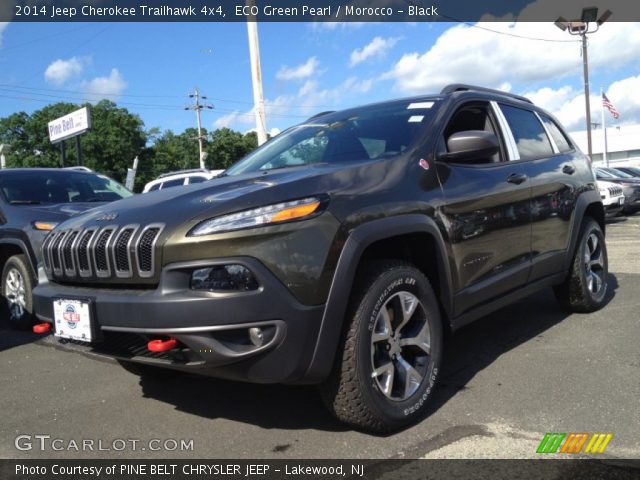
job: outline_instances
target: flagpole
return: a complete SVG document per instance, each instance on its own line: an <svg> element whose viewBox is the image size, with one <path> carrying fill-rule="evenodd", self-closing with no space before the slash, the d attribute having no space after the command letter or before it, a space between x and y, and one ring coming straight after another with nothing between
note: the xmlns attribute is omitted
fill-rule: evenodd
<svg viewBox="0 0 640 480"><path fill-rule="evenodd" d="M607 134L605 120L605 114L604 109L605 111L604 100L604 92L601 86L601 117L603 132L603 161L606 167L609 167L609 163L607 155Z"/></svg>

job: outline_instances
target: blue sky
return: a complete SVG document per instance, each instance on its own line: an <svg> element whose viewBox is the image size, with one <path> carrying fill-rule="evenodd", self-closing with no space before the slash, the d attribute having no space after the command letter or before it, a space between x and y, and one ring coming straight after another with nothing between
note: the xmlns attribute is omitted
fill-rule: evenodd
<svg viewBox="0 0 640 480"><path fill-rule="evenodd" d="M582 69L579 46L575 38L546 23L501 23L466 24L400 24L389 23L347 24L259 23L260 43L268 128L283 129L317 112L396 97L435 92L448 83L459 82L479 84L525 94L555 113L569 129L583 129ZM30 112L55 101L96 101L106 96L141 116L147 128L158 127L178 132L195 125L195 114L183 109L193 88L197 86L216 108L203 112L203 125L209 129L226 126L245 132L254 127L246 25L242 23L79 23L0 24L0 117L19 111ZM592 103L595 115L599 115L599 90L602 85L621 114L618 123L640 123L640 23L607 23L590 40Z"/></svg>

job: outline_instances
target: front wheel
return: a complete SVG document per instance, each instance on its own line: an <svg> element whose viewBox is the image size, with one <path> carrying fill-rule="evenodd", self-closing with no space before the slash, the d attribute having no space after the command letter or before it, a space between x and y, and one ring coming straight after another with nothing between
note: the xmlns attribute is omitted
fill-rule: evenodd
<svg viewBox="0 0 640 480"><path fill-rule="evenodd" d="M351 302L346 333L333 372L322 389L324 401L340 420L362 429L375 432L389 432L400 429L418 420L423 414L428 400L433 390L440 366L442 347L442 328L437 301L427 278L418 270L407 262L373 262L365 268L363 278L356 290Z"/></svg>
<svg viewBox="0 0 640 480"><path fill-rule="evenodd" d="M569 274L564 283L554 289L556 296L562 305L570 311L587 313L600 309L604 304L608 286L608 261L606 245L604 235L598 223L587 217L583 222L580 235Z"/></svg>
<svg viewBox="0 0 640 480"><path fill-rule="evenodd" d="M23 330L29 329L33 323L33 308L32 293L34 282L26 256L22 254L11 256L7 261L4 266L1 279L2 285L2 293L8 313L8 319L11 326Z"/></svg>

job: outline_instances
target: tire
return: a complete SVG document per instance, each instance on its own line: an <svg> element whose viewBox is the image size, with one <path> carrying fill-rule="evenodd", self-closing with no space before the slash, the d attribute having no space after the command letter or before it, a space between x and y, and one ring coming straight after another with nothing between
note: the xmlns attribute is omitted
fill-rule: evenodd
<svg viewBox="0 0 640 480"><path fill-rule="evenodd" d="M7 260L2 271L1 282L1 292L7 313L9 324L15 328L22 330L26 330L32 327L34 318L33 311L33 301L32 294L35 281L32 275L28 261L25 255L19 254L11 257Z"/></svg>
<svg viewBox="0 0 640 480"><path fill-rule="evenodd" d="M572 312L588 313L598 310L604 305L608 287L608 262L606 245L604 235L598 223L588 217L584 219L569 274L564 283L554 289L557 298L563 307Z"/></svg>
<svg viewBox="0 0 640 480"><path fill-rule="evenodd" d="M428 280L420 271L405 261L370 262L360 273L362 280L355 288L349 307L342 347L339 351L333 371L321 389L324 401L338 419L359 429L377 433L390 433L414 423L423 416L429 398L432 393L440 367L443 333L437 300Z"/></svg>

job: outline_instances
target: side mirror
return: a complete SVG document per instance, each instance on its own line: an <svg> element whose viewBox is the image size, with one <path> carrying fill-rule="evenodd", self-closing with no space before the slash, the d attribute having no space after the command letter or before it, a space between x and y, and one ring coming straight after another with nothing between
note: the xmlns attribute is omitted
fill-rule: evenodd
<svg viewBox="0 0 640 480"><path fill-rule="evenodd" d="M491 157L499 151L499 143L496 135L490 132L475 130L469 130L455 133L451 135L447 141L448 152L439 156L439 160L460 162L471 161Z"/></svg>

